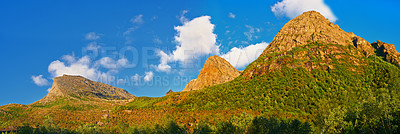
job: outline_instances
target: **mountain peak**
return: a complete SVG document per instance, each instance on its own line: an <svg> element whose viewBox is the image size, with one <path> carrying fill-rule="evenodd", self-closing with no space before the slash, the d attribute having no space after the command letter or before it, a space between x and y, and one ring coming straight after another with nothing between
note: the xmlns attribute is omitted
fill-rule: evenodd
<svg viewBox="0 0 400 134"><path fill-rule="evenodd" d="M58 98L63 97L70 97L80 99L80 98L93 99L119 100L123 100L135 98L135 96L129 93L125 90L120 88L117 88L107 84L105 84L98 82L92 81L81 76L69 75L65 75L54 78L53 84L48 94L42 99L37 102L45 102L52 101Z"/></svg>
<svg viewBox="0 0 400 134"><path fill-rule="evenodd" d="M279 31L265 51L264 50L263 54L272 52L281 51L288 51L295 47L307 44L311 42L318 42L335 44L344 45L352 45L352 39L355 35L351 33L348 33L339 28L338 24L334 24L318 12L314 11L309 11L302 14L298 16L291 20L283 26L283 28Z"/></svg>
<svg viewBox="0 0 400 134"><path fill-rule="evenodd" d="M229 63L229 62L222 58L216 55L210 57L206 60L204 65L197 78L192 80L188 83L183 91L187 91L198 90L203 88L206 87L223 83L232 80L241 74L240 73L240 72Z"/></svg>
<svg viewBox="0 0 400 134"><path fill-rule="evenodd" d="M351 32L348 33L341 29L338 25L334 24L318 12L314 11L309 11L302 14L287 22L277 34L269 45L258 58L245 69L242 75L250 78L265 74L269 72L287 67L292 68L302 67L310 71L316 69L324 69L328 70L334 68L334 64L343 64L347 63L356 66L363 66L367 62L362 60L362 57L367 57L373 55L381 56L387 61L398 66L400 65L400 54L395 50L394 45L388 44L378 41L372 44ZM353 67L352 71L356 71Z"/></svg>

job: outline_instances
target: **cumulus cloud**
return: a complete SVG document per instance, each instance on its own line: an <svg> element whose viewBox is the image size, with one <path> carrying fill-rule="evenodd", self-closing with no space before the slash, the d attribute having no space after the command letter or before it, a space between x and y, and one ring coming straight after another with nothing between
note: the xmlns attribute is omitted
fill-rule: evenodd
<svg viewBox="0 0 400 134"><path fill-rule="evenodd" d="M313 10L319 12L330 20L330 21L334 22L338 19L336 17L331 10L324 2L324 0L284 0L280 2L278 2L272 6L271 7L272 12L277 16L285 16L291 18L293 18L303 13L304 12Z"/></svg>
<svg viewBox="0 0 400 134"><path fill-rule="evenodd" d="M144 81L148 82L152 80L154 75L152 71L148 71L150 72L145 72Z"/></svg>
<svg viewBox="0 0 400 134"><path fill-rule="evenodd" d="M122 58L117 60L115 60L109 57L104 57L99 60L98 59L98 64L99 64L103 67L109 69L114 69L125 68L129 66L130 65L128 60L126 58Z"/></svg>
<svg viewBox="0 0 400 134"><path fill-rule="evenodd" d="M37 76L31 76L32 79L35 84L39 86L44 86L49 85L49 81L47 79L43 78L43 75L39 75Z"/></svg>
<svg viewBox="0 0 400 134"><path fill-rule="evenodd" d="M240 48L235 47L230 50L230 51L226 53L221 55L221 57L227 60L232 65L236 68L242 68L246 66L250 63L254 61L263 51L268 45L268 43L263 42L257 44L246 46L248 47Z"/></svg>
<svg viewBox="0 0 400 134"><path fill-rule="evenodd" d="M61 76L65 74L70 75L80 75L89 79L96 81L108 82L109 81L107 80L111 78L109 74L101 71L97 67L92 64L90 58L87 56L82 57L79 59L74 58L76 57L70 56L63 56L66 57L74 57L70 61L66 61L68 62L58 60L51 62L49 66L48 67L48 72L54 77Z"/></svg>
<svg viewBox="0 0 400 134"><path fill-rule="evenodd" d="M210 22L211 16L201 16L190 21L186 23L182 26L176 26L174 29L179 33L175 36L175 40L179 43L176 47L176 50L173 51L173 59L179 61L184 61L192 59L195 57L207 54L215 54L219 53L219 48L216 44L216 36L213 32L215 25Z"/></svg>
<svg viewBox="0 0 400 134"><path fill-rule="evenodd" d="M171 70L171 66L169 65L168 64L169 61L172 60L172 56L169 55L164 52L159 50L157 53L157 56L161 57L160 58L160 63L159 65L155 67L157 71L162 72L170 72Z"/></svg>
<svg viewBox="0 0 400 134"><path fill-rule="evenodd" d="M192 19L194 20L186 22L181 26L173 27L178 32L174 39L178 43L175 50L172 53L168 54L162 51L157 52L160 57L160 63L157 68L161 71L166 71L170 70L170 66L168 66L169 61L170 62L178 61L184 64L189 63L194 59L200 56L211 54L219 54L219 47L216 43L216 39L217 35L213 33L215 25L210 22L211 16L203 16Z"/></svg>
<svg viewBox="0 0 400 134"><path fill-rule="evenodd" d="M77 60L72 60L75 62L63 62L59 60L58 60L51 62L48 68L48 70L52 75L53 77L62 76L63 74L74 75L81 75L85 77L93 80L97 80L103 73L97 70L97 68L91 67L90 64L90 58L87 56L85 56Z"/></svg>
<svg viewBox="0 0 400 134"><path fill-rule="evenodd" d="M231 12L229 12L228 17L233 19L237 16Z"/></svg>
<svg viewBox="0 0 400 134"><path fill-rule="evenodd" d="M103 34L99 34L94 32L90 32L86 34L85 37L86 40L95 40L100 39L100 38L102 35Z"/></svg>

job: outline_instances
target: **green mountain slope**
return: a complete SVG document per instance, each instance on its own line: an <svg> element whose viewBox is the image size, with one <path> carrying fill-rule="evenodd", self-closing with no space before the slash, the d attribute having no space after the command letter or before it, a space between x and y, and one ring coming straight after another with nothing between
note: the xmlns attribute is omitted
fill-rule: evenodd
<svg viewBox="0 0 400 134"><path fill-rule="evenodd" d="M347 33L323 18L316 12L307 12L292 20L281 30L259 58L248 66L240 76L229 82L210 87L197 91L177 93L159 98L138 99L125 106L118 107L118 109L185 109L189 111L212 110L235 110L242 109L252 111L258 111L261 116L281 118L292 118L312 122L315 130L322 132L332 132L348 130L354 132L364 131L368 132L383 129L396 133L397 126L393 118L398 116L399 110L400 70L397 65L397 51L389 50L381 50L375 43L371 44L351 33ZM386 57L394 57L391 61ZM336 118L340 119L332 119L332 114ZM307 32L310 28L313 32ZM387 55L381 53L385 51Z"/></svg>
<svg viewBox="0 0 400 134"><path fill-rule="evenodd" d="M283 27L270 44L257 59L253 62L236 78L228 82L194 91L169 93L167 96L154 98L148 97L136 97L121 89L105 86L94 86L81 80L71 82L83 84L77 87L69 82L64 83L67 90L55 90L42 100L30 105L8 105L0 107L0 123L2 129L21 125L30 121L34 125L48 124L50 119L61 128L84 130L88 129L99 132L97 127L101 127L101 132L110 133L129 131L143 133L184 133L189 132L198 133L202 132L231 133L308 133L312 131L316 133L400 133L400 54L395 50L394 45L381 42L370 43L352 33L348 33L344 31L317 12L311 11L303 14L290 21ZM68 91L66 98L64 91ZM60 97L65 99L51 99Z"/></svg>

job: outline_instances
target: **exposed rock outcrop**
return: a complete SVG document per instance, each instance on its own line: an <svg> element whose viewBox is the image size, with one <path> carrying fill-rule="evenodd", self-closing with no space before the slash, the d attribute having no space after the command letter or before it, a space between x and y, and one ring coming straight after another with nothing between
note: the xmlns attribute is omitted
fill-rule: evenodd
<svg viewBox="0 0 400 134"><path fill-rule="evenodd" d="M80 76L65 75L54 78L53 84L48 94L42 99L37 102L43 102L52 101L58 98L63 97L69 97L79 99L85 98L86 99L95 99L118 100L126 100L131 99L136 97L125 90L123 89L114 87L110 85L98 82L92 81L81 76Z"/></svg>
<svg viewBox="0 0 400 134"><path fill-rule="evenodd" d="M315 11L308 11L310 12L305 12L301 15L300 15L286 23L282 28L277 34L267 48L266 48L261 56L265 55L269 53L280 51L287 51L292 49L292 48L307 44L311 42L319 42L330 43L335 44L348 45L352 44L352 38L355 34L348 33L340 29L338 25L331 22L321 14Z"/></svg>
<svg viewBox="0 0 400 134"><path fill-rule="evenodd" d="M192 80L188 83L183 91L189 91L202 89L202 88L219 84L232 80L241 74L240 73L240 72L224 59L220 57L215 55L208 58L205 63L197 78Z"/></svg>
<svg viewBox="0 0 400 134"><path fill-rule="evenodd" d="M382 56L386 61L391 63L397 66L400 66L400 55L398 51L395 48L394 44L388 44L380 41L380 40L376 40L378 41L371 44L376 50L376 54L379 56Z"/></svg>

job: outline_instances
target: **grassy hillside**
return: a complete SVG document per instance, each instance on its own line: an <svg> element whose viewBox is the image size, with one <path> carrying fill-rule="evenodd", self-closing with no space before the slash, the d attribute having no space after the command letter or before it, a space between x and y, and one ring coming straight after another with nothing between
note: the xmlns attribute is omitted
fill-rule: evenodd
<svg viewBox="0 0 400 134"><path fill-rule="evenodd" d="M248 66L245 71L264 62L266 64L279 63L282 68L274 70L262 75L251 77L240 76L234 80L226 83L206 88L199 91L176 93L165 97L157 98L139 98L125 106L116 107L116 110L127 109L165 109L169 110L180 109L191 112L196 112L204 110L225 110L232 111L240 109L241 110L256 111L256 115L261 115L265 117L288 118L299 119L302 121L307 121L313 124L315 131L335 131L330 128L329 120L334 112L343 112L341 116L333 116L336 118L342 118L334 121L344 121L344 117L348 118L353 117L346 123L350 126L345 126L335 129L342 130L347 127L366 126L373 124L379 126L389 125L377 123L387 120L391 120L399 109L398 102L400 96L399 92L400 82L400 72L399 68L385 61L380 57L374 56L366 57L357 55L361 52L353 46L345 46L330 44L311 43L287 52L274 53L258 59ZM324 55L319 51L312 50L336 51L341 50L336 53ZM314 68L310 70L303 66L304 64L312 62ZM308 55L302 58L292 58L305 53ZM368 131L366 127L356 131ZM379 113L375 115L368 112L376 112ZM393 124L391 129L398 128ZM324 60L322 56L329 57ZM284 56L282 53L290 54ZM371 120L367 118L375 118Z"/></svg>
<svg viewBox="0 0 400 134"><path fill-rule="evenodd" d="M270 133L311 132L338 133L342 132L357 133L363 132L370 133L399 133L400 117L399 101L400 93L400 69L377 56L364 57L360 50L351 45L347 46L317 43L310 44L295 48L289 51L273 53L259 58L248 66L244 72L245 73L264 66L266 73L249 75L242 75L227 83L209 87L198 91L172 93L166 96L157 98L145 97L138 97L133 101L126 104L97 102L69 100L60 100L53 103L44 105L12 106L4 106L0 108L1 127L22 125L27 122L31 126L21 130L34 131L50 130L45 128L32 129L38 125L49 124L56 124L56 128L69 128L68 132L77 132L88 131L109 133L114 132L148 132L152 133L185 132L196 133L200 132L259 133ZM102 118L104 114L108 114L107 118Z"/></svg>

